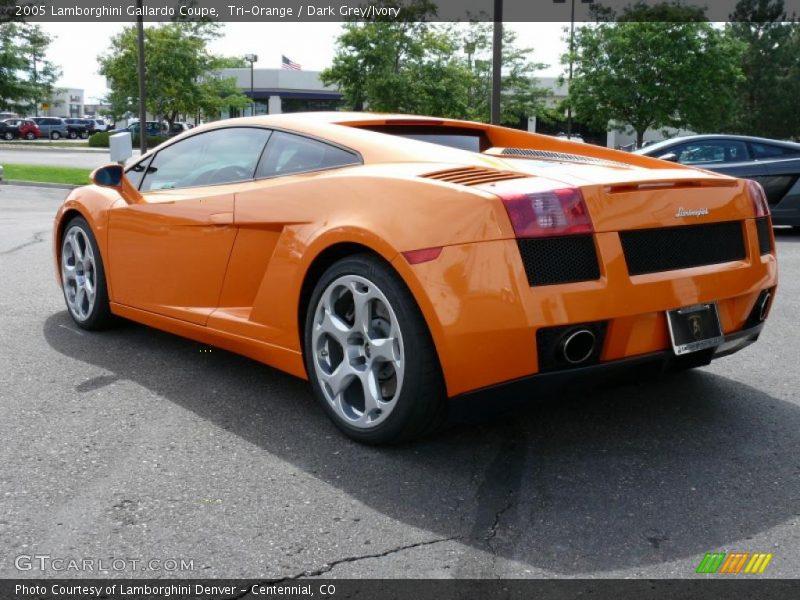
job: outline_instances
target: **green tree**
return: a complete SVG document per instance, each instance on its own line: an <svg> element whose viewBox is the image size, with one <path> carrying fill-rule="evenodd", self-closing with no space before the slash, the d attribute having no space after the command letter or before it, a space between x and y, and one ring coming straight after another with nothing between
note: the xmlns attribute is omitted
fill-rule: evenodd
<svg viewBox="0 0 800 600"><path fill-rule="evenodd" d="M220 33L216 24L188 23L168 23L145 29L145 64L147 87L146 109L158 118L166 120L171 126L180 115L201 113L212 118L217 116L220 110L228 106L245 107L249 100L237 90L234 78L221 78L217 73L224 67L242 62L232 59L213 55L207 50L208 43ZM110 93L106 99L114 116L118 118L126 114L136 112L138 104L137 41L136 29L132 26L126 28L112 39L107 53L98 57L100 72L109 82Z"/></svg>
<svg viewBox="0 0 800 600"><path fill-rule="evenodd" d="M532 48L519 48L517 34L509 29L503 29L503 40L501 102L501 123L516 126L523 121L527 122L529 116L545 114L544 101L549 92L537 86L536 71L546 67L541 63L530 62L529 58L533 52ZM467 119L489 122L492 85L492 46L493 24L484 22L475 22L470 24L466 33L461 35L460 46L463 50L470 77L467 93Z"/></svg>
<svg viewBox="0 0 800 600"><path fill-rule="evenodd" d="M670 126L690 128L699 131L715 131L730 119L736 108L736 85L741 77L739 62L741 46L707 22L698 20L696 11L682 11L670 3L661 10L633 5L615 22L583 27L576 33L574 61L575 71L568 98L580 119L601 129L610 125L619 130L633 128L640 146L646 129ZM664 18L665 11L672 15L673 21L647 21L646 18Z"/></svg>
<svg viewBox="0 0 800 600"><path fill-rule="evenodd" d="M426 0L411 0L396 20L390 19L363 23L351 22L343 24L343 30L337 41L337 49L331 67L320 73L323 83L337 85L342 92L346 106L355 110L369 109L374 111L440 114L443 109L449 107L462 114L467 108L463 105L468 77L463 64L454 56L458 50L456 40L449 36L444 28L425 22L435 16L435 6ZM383 6L400 6L392 2L379 2Z"/></svg>
<svg viewBox="0 0 800 600"><path fill-rule="evenodd" d="M56 80L60 77L61 69L46 58L47 51L52 40L38 25L8 22L0 24L0 108L14 110L19 112L38 110L38 105L52 96Z"/></svg>
<svg viewBox="0 0 800 600"><path fill-rule="evenodd" d="M26 65L26 61L20 50L18 34L20 26L15 23L2 23L0 27L0 110L18 110L24 100L26 88L22 73Z"/></svg>
<svg viewBox="0 0 800 600"><path fill-rule="evenodd" d="M349 109L424 114L489 121L491 77L491 24L473 23L459 26L428 23L427 19L435 17L434 6L425 0L412 0L396 20L344 24L332 66L321 73L322 82L338 86ZM528 60L530 50L517 47L515 32L505 31L504 39L502 121L516 126L521 118L541 112L544 91L536 87L534 71L542 66Z"/></svg>
<svg viewBox="0 0 800 600"><path fill-rule="evenodd" d="M741 43L744 48L741 63L744 76L738 87L740 101L730 128L741 133L780 138L800 135L800 122L797 118L800 81L798 75L800 55L798 44L800 36L797 23L786 15L783 0L741 0L736 6L726 30L732 39Z"/></svg>
<svg viewBox="0 0 800 600"><path fill-rule="evenodd" d="M61 68L47 59L47 51L52 41L52 37L48 35L37 25L29 25L21 28L19 37L20 43L19 50L25 61L26 91L27 96L30 100L30 104L27 108L34 111L38 117L40 104L52 98L55 84L61 75Z"/></svg>

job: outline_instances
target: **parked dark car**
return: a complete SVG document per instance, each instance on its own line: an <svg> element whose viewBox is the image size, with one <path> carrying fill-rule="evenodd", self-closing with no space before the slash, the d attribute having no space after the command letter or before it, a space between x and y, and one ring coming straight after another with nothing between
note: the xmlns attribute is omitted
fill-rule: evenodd
<svg viewBox="0 0 800 600"><path fill-rule="evenodd" d="M63 119L54 117L29 117L30 120L34 121L41 131L42 136L55 140L57 140L68 136L68 128Z"/></svg>
<svg viewBox="0 0 800 600"><path fill-rule="evenodd" d="M40 129L32 119L10 118L12 119L5 119L5 123L13 127L16 127L18 131L18 137L22 139L31 140L41 138L42 134Z"/></svg>
<svg viewBox="0 0 800 600"><path fill-rule="evenodd" d="M185 122L174 122L169 130L169 136L172 137L183 133L190 130L194 127L193 125Z"/></svg>
<svg viewBox="0 0 800 600"><path fill-rule="evenodd" d="M146 121L146 132L147 136L165 136L167 132L165 125L157 121ZM125 132L129 132L133 135L138 135L140 128L139 122L135 122L122 129L115 129L110 131L111 134Z"/></svg>
<svg viewBox="0 0 800 600"><path fill-rule="evenodd" d="M87 139L93 132L94 134L95 127L94 123L88 119L74 118L65 118L64 120L67 126L68 132L68 137L71 139L76 139L79 137L82 139Z"/></svg>
<svg viewBox="0 0 800 600"><path fill-rule="evenodd" d="M0 121L0 138L7 140L13 140L19 136L19 132L18 128L3 121Z"/></svg>
<svg viewBox="0 0 800 600"><path fill-rule="evenodd" d="M753 179L764 187L772 214L773 224L800 227L800 144L755 137L727 135L697 135L676 138L652 144L635 151L635 153L680 163L741 178Z"/></svg>

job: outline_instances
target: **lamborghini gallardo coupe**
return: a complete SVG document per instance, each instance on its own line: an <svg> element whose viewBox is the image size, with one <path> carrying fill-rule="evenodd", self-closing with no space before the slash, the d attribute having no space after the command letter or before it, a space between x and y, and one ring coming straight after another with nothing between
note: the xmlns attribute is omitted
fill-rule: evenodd
<svg viewBox="0 0 800 600"><path fill-rule="evenodd" d="M310 381L314 395L336 425L355 440L368 443L392 443L426 433L439 425L455 402L492 407L501 397L532 400L555 383L653 364L660 370L692 368L736 351L757 340L773 300L778 272L768 204L759 184L652 158L485 124L425 117L360 113L310 113L227 120L191 130L154 149L126 169L112 164L92 173L93 185L72 191L54 218L54 250L58 276L71 318L83 329L102 329L119 316L247 356Z"/></svg>

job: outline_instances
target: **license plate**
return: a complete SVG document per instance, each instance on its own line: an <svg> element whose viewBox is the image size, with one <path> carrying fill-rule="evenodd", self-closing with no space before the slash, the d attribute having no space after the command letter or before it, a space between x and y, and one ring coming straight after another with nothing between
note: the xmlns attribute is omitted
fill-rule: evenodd
<svg viewBox="0 0 800 600"><path fill-rule="evenodd" d="M669 311L666 313L674 354L679 355L695 352L720 345L724 340L719 319L716 303L709 303L691 306Z"/></svg>

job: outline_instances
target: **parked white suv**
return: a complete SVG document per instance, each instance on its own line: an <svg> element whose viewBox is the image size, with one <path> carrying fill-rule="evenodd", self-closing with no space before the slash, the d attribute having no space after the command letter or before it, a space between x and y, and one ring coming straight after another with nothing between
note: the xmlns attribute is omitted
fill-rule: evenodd
<svg viewBox="0 0 800 600"><path fill-rule="evenodd" d="M95 131L106 131L109 129L109 125L104 119L98 118L93 118L89 117L95 124Z"/></svg>

